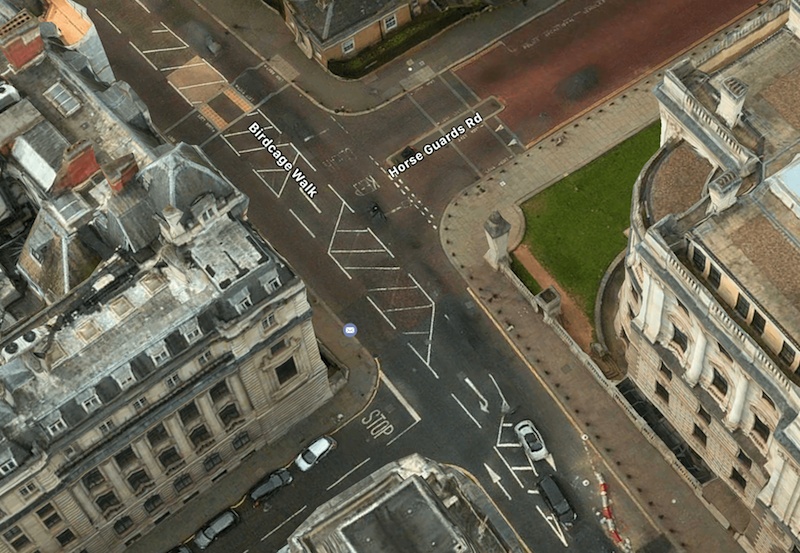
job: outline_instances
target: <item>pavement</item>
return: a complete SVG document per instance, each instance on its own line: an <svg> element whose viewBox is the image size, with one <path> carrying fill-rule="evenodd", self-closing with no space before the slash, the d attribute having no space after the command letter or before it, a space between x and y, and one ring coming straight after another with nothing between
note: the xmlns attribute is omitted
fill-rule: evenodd
<svg viewBox="0 0 800 553"><path fill-rule="evenodd" d="M274 443L252 455L220 480L212 493L206 493L192 503L192 508L181 510L170 517L166 531L151 531L126 549L126 553L150 553L169 550L190 537L212 516L225 509L240 502L247 491L263 476L276 469L290 465L306 441L323 434L333 434L355 417L370 403L378 386L378 366L371 354L362 347L356 338L345 338L342 331L344 324L336 315L309 290L309 300L314 310L313 323L318 340L323 344L324 354L344 372L332 372L331 383L336 391L334 397L308 418L295 425L286 435Z"/></svg>

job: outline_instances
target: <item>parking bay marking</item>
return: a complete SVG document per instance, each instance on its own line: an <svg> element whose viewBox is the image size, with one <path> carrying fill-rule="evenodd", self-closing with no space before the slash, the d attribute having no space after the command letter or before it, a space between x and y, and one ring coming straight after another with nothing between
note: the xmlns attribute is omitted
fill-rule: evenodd
<svg viewBox="0 0 800 553"><path fill-rule="evenodd" d="M538 511L548 525L554 533L559 539L565 547L568 547L563 531L560 526L560 524L556 521L552 515L546 515L538 505L536 507Z"/></svg>
<svg viewBox="0 0 800 553"><path fill-rule="evenodd" d="M387 447L398 439L421 421L422 417L417 412L403 396L399 391L382 371L380 375L381 380L385 383L387 387L407 411L414 420L414 422L386 444Z"/></svg>
<svg viewBox="0 0 800 553"><path fill-rule="evenodd" d="M342 476L338 479L332 484L325 489L329 491L340 483L372 459L367 458Z"/></svg>
<svg viewBox="0 0 800 553"><path fill-rule="evenodd" d="M468 416L476 425L479 429L482 429L482 426L474 417L458 398L452 393L451 392L451 397L457 402L462 409Z"/></svg>
<svg viewBox="0 0 800 553"><path fill-rule="evenodd" d="M276 532L286 524L298 515L305 511L308 505L305 505L281 523L268 533L262 537L260 541L264 542L263 541Z"/></svg>

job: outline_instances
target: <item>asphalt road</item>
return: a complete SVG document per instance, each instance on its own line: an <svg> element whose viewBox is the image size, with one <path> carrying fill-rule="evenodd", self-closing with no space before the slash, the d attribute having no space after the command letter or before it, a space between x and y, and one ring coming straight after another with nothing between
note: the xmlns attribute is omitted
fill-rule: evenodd
<svg viewBox="0 0 800 553"><path fill-rule="evenodd" d="M526 543L539 552L571 550L598 553L614 549L598 519L601 502L589 459L580 437L523 363L508 348L473 301L438 245L437 230L445 203L467 185L521 152L502 120L502 105L490 97L480 98L450 72L372 114L356 118L331 115L318 109L232 39L191 2L143 2L86 2L118 77L128 81L150 107L154 122L171 140L199 144L220 170L250 197L249 219L340 317L358 325L360 341L382 361L383 371L398 393L394 393L385 382L364 416L385 417L393 431L372 436L373 423L356 420L337 433L340 446L310 473L300 475L265 511L242 505L244 525L210 547L209 552L275 551L314 508L383 464L414 452L462 467L474 474ZM514 440L511 426L523 418L534 418L554 455L558 478L580 518L564 537L538 512L543 500L533 493L537 475L553 469L529 464ZM387 176L388 161L410 143L420 149L478 112L484 121L392 181ZM311 200L248 130L255 122L288 159L317 188ZM208 36L224 46L216 59L206 48ZM503 416L503 397L515 413ZM371 212L376 204L384 216Z"/></svg>

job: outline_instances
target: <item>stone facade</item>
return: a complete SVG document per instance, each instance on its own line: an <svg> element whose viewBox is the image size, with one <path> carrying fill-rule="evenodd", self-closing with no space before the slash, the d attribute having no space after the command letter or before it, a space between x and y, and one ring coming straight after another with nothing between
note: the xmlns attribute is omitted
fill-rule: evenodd
<svg viewBox="0 0 800 553"><path fill-rule="evenodd" d="M42 41L36 19L26 12L0 24L0 70L22 98L0 113L0 241L0 363L0 553L119 552L210 487L251 453L277 440L331 397L326 367L320 357L304 283L246 220L248 199L215 169L197 146L163 144L150 125L146 108L125 83L114 81L84 9L67 0L58 0L47 10L46 23L65 27ZM65 48L48 49L53 40L63 40ZM123 104L115 90L128 96Z"/></svg>
<svg viewBox="0 0 800 553"><path fill-rule="evenodd" d="M800 290L795 268L800 260L800 147L800 117L794 118L795 102L788 96L800 71L800 40L795 32L800 4L791 2L789 25L717 72L705 75L688 60L673 66L654 90L661 107L661 147L643 169L634 188L624 280L614 327L626 347L628 377L680 435L688 449L702 461L703 471L694 466L683 474L722 522L736 535L744 550L765 553L800 551L800 398L799 388ZM682 213L668 209L663 217L670 198L663 190L682 190ZM687 151L705 160L707 164L687 163ZM710 476L699 476L706 468Z"/></svg>

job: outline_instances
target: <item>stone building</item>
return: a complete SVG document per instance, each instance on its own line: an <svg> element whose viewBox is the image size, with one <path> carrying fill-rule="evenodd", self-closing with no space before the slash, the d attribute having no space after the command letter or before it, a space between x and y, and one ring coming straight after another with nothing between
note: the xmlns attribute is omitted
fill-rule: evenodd
<svg viewBox="0 0 800 553"><path fill-rule="evenodd" d="M723 525L728 526L746 551L800 553L800 354L800 157L800 29L796 24L800 3L792 1L788 24L723 68L709 74L697 70L688 59L667 70L654 91L661 107L661 147L642 170L634 188L624 282L615 321L616 332L626 346L628 377L682 438L687 458L697 459L695 466L679 467Z"/></svg>
<svg viewBox="0 0 800 553"><path fill-rule="evenodd" d="M40 20L25 11L7 18L8 4L0 5L0 75L0 93L12 99L0 106L0 553L96 553L121 550L211 486L255 450L273 442L331 397L326 368L320 357L303 281L245 220L248 199L212 166L197 146L164 144L150 123L146 108L126 83L115 81L85 9L67 0L53 0Z"/></svg>
<svg viewBox="0 0 800 553"><path fill-rule="evenodd" d="M420 14L422 7L430 0L282 0L286 23L295 35L295 41L308 58L314 59L326 69L328 61L352 57L365 48L381 41L389 34L411 21L413 17Z"/></svg>
<svg viewBox="0 0 800 553"><path fill-rule="evenodd" d="M302 523L288 539L288 552L293 553L309 553L317 551L334 551L342 553L377 552L390 553L521 553L525 550L503 516L480 488L458 470L414 454L384 466L318 508Z"/></svg>

